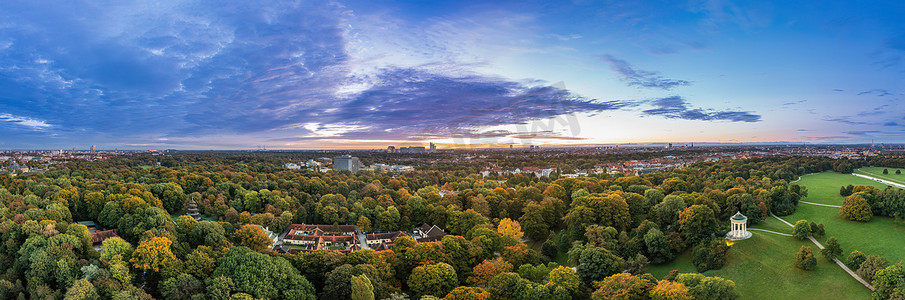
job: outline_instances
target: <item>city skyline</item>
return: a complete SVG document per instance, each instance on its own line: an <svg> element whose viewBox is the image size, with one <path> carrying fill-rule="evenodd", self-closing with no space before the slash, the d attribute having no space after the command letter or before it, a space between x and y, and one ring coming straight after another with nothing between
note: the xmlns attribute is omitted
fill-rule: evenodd
<svg viewBox="0 0 905 300"><path fill-rule="evenodd" d="M0 80L0 149L66 149L99 145L98 149L247 149L262 146L272 149L375 149L436 143L439 148L616 144L631 143L905 143L905 22L900 22L905 3L894 1L825 3L799 2L754 2L747 4L717 1L602 3L582 0L560 5L541 2L388 2L350 1L314 3L270 2L259 3L167 1L151 3L71 2L54 5L11 0L0 13Z"/></svg>

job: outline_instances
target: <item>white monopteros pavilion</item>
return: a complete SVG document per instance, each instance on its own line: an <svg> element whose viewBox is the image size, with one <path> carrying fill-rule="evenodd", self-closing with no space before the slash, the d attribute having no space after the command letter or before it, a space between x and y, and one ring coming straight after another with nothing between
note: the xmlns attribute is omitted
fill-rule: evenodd
<svg viewBox="0 0 905 300"><path fill-rule="evenodd" d="M747 221L747 217L738 212L730 218L731 224L731 229L726 235L727 239L734 240L741 240L749 238L752 236L751 232L747 231L746 225Z"/></svg>

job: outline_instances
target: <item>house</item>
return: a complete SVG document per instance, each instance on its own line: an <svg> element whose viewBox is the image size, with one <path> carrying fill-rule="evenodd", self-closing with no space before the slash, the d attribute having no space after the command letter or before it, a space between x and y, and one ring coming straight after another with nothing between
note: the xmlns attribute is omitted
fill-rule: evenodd
<svg viewBox="0 0 905 300"><path fill-rule="evenodd" d="M429 225L425 223L418 227L414 229L412 237L418 242L427 242L440 241L446 234L444 230L440 228L435 225Z"/></svg>
<svg viewBox="0 0 905 300"><path fill-rule="evenodd" d="M113 230L96 231L91 234L91 240L94 250L100 252L102 249L102 242L107 239L115 237L119 237L118 236L115 229L111 229Z"/></svg>
<svg viewBox="0 0 905 300"><path fill-rule="evenodd" d="M294 252L302 251L325 250L346 250L361 249L357 237L360 231L356 225L325 225L303 224L292 224L283 238L282 244L286 246ZM279 238L274 235L275 239Z"/></svg>
<svg viewBox="0 0 905 300"><path fill-rule="evenodd" d="M287 163L283 165L284 168L292 170L297 170L301 169L301 166L295 163Z"/></svg>
<svg viewBox="0 0 905 300"><path fill-rule="evenodd" d="M393 244L396 238L409 235L402 231L394 231L396 232L375 233L371 233L366 235L366 242L367 246L374 249L378 248L382 244Z"/></svg>

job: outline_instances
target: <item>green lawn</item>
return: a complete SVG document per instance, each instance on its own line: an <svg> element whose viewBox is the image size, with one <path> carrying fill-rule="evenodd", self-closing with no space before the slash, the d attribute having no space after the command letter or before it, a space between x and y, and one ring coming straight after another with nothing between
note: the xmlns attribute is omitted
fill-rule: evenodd
<svg viewBox="0 0 905 300"><path fill-rule="evenodd" d="M870 185L882 189L887 187L886 185L875 181L847 174L843 174L831 172L825 172L821 173L809 174L801 177L796 183L807 187L809 196L802 200L810 202L835 205L841 205L843 201L844 197L839 195L839 191L842 186L849 185Z"/></svg>
<svg viewBox="0 0 905 300"><path fill-rule="evenodd" d="M803 271L793 265L794 255L802 245L809 245L817 252L817 247L808 241L800 241L794 238L764 232L754 231L750 239L737 242L731 247L725 268L705 272L705 276L718 276L734 281L743 299L839 299L839 295L845 295L845 299L869 299L870 291L861 285L835 264L818 257L818 264L814 271ZM691 251L687 251L669 264L649 267L649 272L659 279L666 275L671 269L676 269L683 273L696 272L691 261Z"/></svg>
<svg viewBox="0 0 905 300"><path fill-rule="evenodd" d="M899 261L905 258L905 225L894 223L892 218L884 217L873 217L871 221L864 223L849 221L838 216L838 208L818 206L806 204L799 204L794 214L781 217L791 223L801 219L825 224L826 236L818 240L824 243L827 237L834 236L839 240L846 254L853 250L858 250L868 255L875 254L883 256L892 262ZM798 184L808 187L809 195L804 201L841 205L844 198L838 194L839 187L850 184L857 185L869 184L882 189L887 186L883 184L851 175L825 172L802 177Z"/></svg>
<svg viewBox="0 0 905 300"><path fill-rule="evenodd" d="M905 173L905 169L890 168L878 167L866 167L855 170L855 173L858 173L867 175L881 179L905 185L905 174L894 174L896 170L900 170ZM884 175L882 172L884 168L888 170L888 174Z"/></svg>
<svg viewBox="0 0 905 300"><path fill-rule="evenodd" d="M340 246L332 246L328 247L328 250L344 250L347 248Z"/></svg>

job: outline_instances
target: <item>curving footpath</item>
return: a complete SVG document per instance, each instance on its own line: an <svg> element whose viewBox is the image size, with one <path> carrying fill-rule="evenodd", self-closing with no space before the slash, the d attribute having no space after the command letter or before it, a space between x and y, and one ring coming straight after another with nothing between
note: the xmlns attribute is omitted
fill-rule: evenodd
<svg viewBox="0 0 905 300"><path fill-rule="evenodd" d="M760 231L771 233L779 235L792 237L794 235L790 234L782 233L779 232L762 229L756 228L747 228L747 230L751 230Z"/></svg>
<svg viewBox="0 0 905 300"><path fill-rule="evenodd" d="M841 208L841 206L837 205L824 204L811 202L805 201L801 201L800 199L799 203L822 206L829 207L837 208Z"/></svg>
<svg viewBox="0 0 905 300"><path fill-rule="evenodd" d="M850 174L852 175L879 182L887 185L905 189L905 185L890 181L862 174L854 173Z"/></svg>
<svg viewBox="0 0 905 300"><path fill-rule="evenodd" d="M838 265L851 276L871 291L875 291L875 288L869 283L855 273L837 258L833 258L834 262ZM817 241L816 239L811 236L807 237L820 249L824 249L824 246ZM794 225L780 218L771 212L771 216L790 226L790 227L794 227Z"/></svg>

